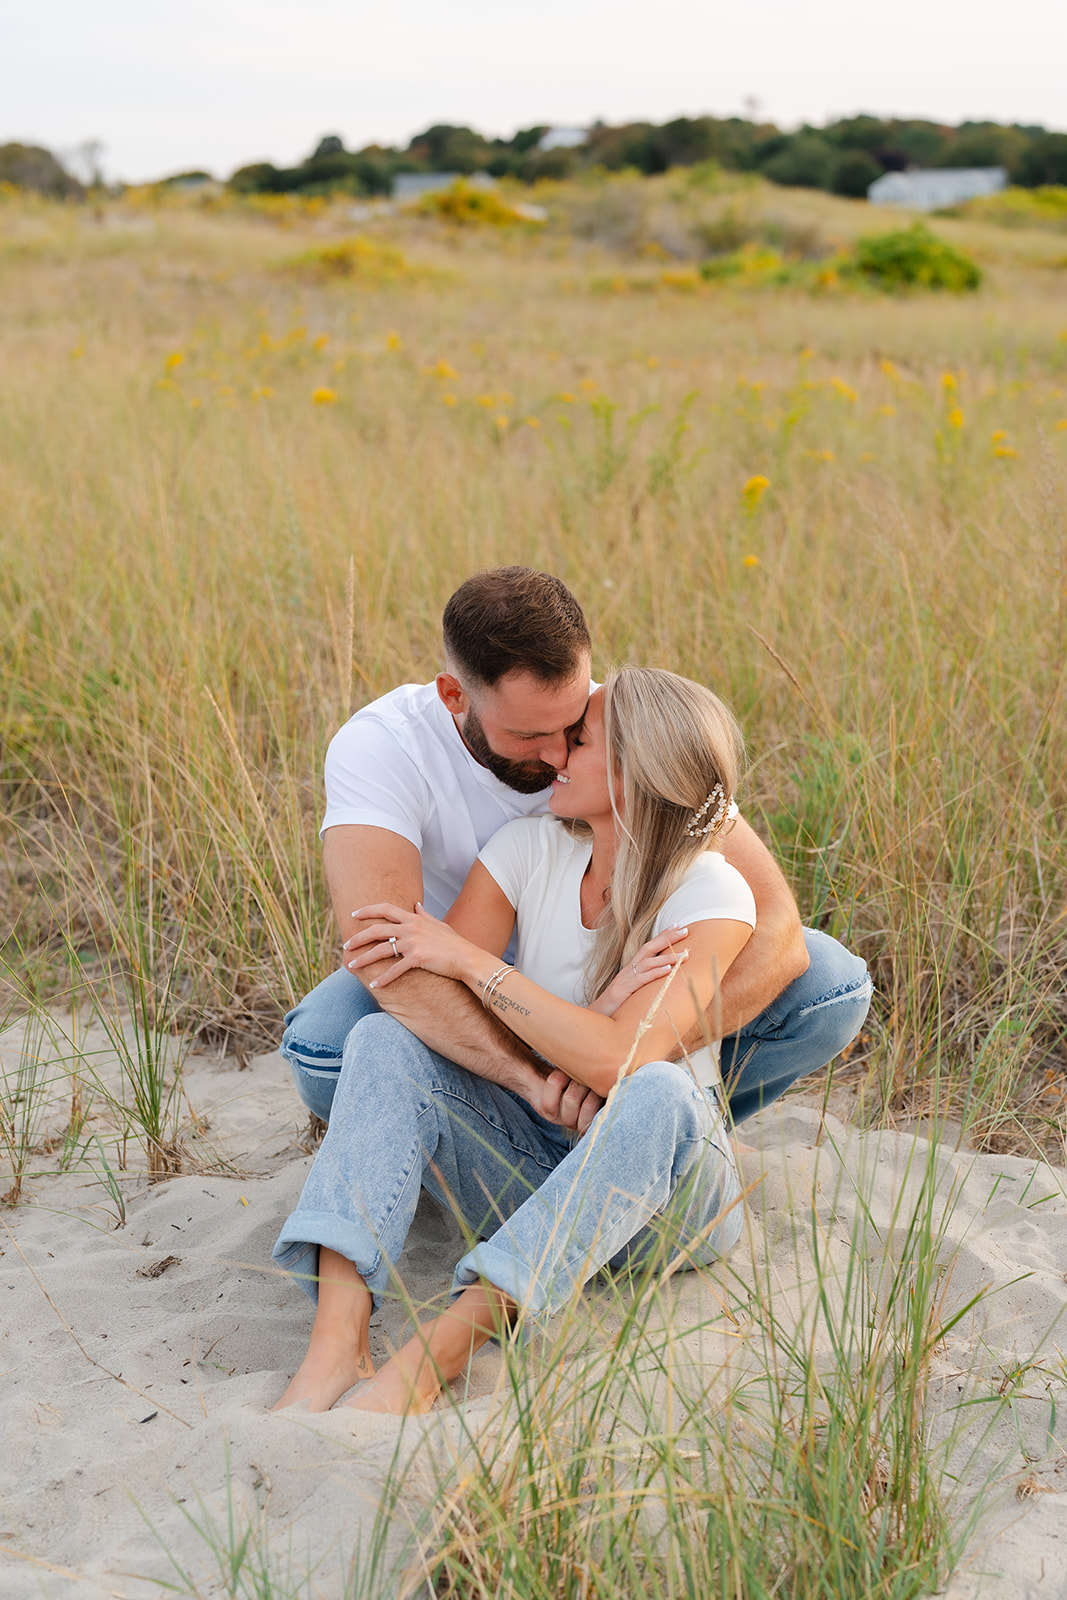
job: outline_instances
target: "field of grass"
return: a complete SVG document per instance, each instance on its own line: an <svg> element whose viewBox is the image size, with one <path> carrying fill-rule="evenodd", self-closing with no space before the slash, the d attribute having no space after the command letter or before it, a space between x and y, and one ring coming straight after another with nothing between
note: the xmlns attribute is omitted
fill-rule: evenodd
<svg viewBox="0 0 1067 1600"><path fill-rule="evenodd" d="M846 940L869 960L878 986L869 1025L834 1081L858 1084L867 1121L952 1116L977 1149L1043 1153L1063 1165L1067 1066L1067 705L1067 303L1055 236L945 219L935 231L978 256L987 277L980 293L956 297L702 281L656 239L694 227L684 194L618 185L549 195L548 227L457 229L424 217L345 218L343 208L202 208L109 202L96 211L0 201L0 1020L35 1008L42 1036L69 1014L70 1157L84 1129L78 1017L110 1021L126 1074L106 1103L159 1176L181 1164L178 1034L244 1053L276 1041L281 1013L337 959L317 848L322 756L333 730L365 700L437 669L441 604L476 567L522 561L559 572L587 607L599 673L616 660L665 665L709 683L736 707L752 759L741 802L789 872L804 918ZM928 1216L878 1332L858 1302L846 1325L880 1348L840 1350L842 1374L868 1363L873 1383L819 1425L819 1459L836 1451L843 1484L857 1428L871 1428L895 1486L879 1536L896 1550L893 1583L853 1573L827 1594L920 1593L945 1544L923 1457L912 1460L930 1345L907 1336L908 1305L934 1315ZM829 249L873 226L869 209L821 195L764 198L748 189L717 198L703 222L800 252L814 239ZM804 1500L805 1434L782 1413L751 1460L798 1529L832 1513ZM9 1179L41 1166L33 1110L41 1049L29 1044L3 1086L2 1153ZM686 1418L656 1453L598 1465L593 1505L616 1504L619 1479L646 1472L652 1501L693 1477ZM490 1594L456 1577L502 1492L494 1467L466 1482L473 1500L434 1557L435 1593ZM727 1553L686 1548L661 1592L686 1593L687 1573L727 1570L753 1595L765 1527L744 1525ZM812 1390L801 1409L810 1424L827 1399L802 1347L768 1350L766 1372ZM580 1367L568 1405L605 1407L602 1370ZM865 1477L841 1515L839 1556L871 1509ZM573 1510L591 1467L580 1451L553 1492ZM818 1540L796 1553L797 1595L824 1554ZM539 1455L519 1483L536 1500L554 1463ZM485 1574L526 1557L515 1541L486 1558ZM883 1410L903 1358L908 1376L897 1409ZM730 1416L709 1450L720 1465L729 1449ZM551 1573L508 1592L553 1594ZM616 1528L620 1563L634 1539Z"/></svg>
<svg viewBox="0 0 1067 1600"><path fill-rule="evenodd" d="M753 758L743 802L791 874L804 917L850 940L872 963L879 991L861 1056L881 1114L955 1110L986 1142L1058 1139L1065 1082L1064 666L1067 593L1067 320L1060 273L1030 263L1024 234L939 224L985 258L989 279L979 295L904 297L662 284L649 293L596 290L635 262L561 231L459 230L397 217L374 222L343 276L316 258L354 230L341 213L269 215L110 205L99 214L7 201L0 213L0 650L0 926L10 989L52 999L120 972L133 977L146 1027L172 1024L241 1046L272 1037L282 1010L333 963L335 942L317 863L321 757L332 730L365 699L436 669L440 605L459 579L478 565L525 561L559 571L588 608L600 671L617 659L666 664L711 683L737 707ZM864 206L786 194L790 225L845 237L870 221ZM625 182L593 212L635 206Z"/></svg>

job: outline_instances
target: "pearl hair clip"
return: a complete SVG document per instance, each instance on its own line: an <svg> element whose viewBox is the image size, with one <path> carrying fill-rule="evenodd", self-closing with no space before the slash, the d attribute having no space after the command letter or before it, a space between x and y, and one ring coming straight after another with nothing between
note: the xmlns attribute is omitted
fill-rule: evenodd
<svg viewBox="0 0 1067 1600"><path fill-rule="evenodd" d="M727 815L729 804L722 782L717 782L702 804L694 813L685 829L685 836L692 838L700 837L717 832ZM701 828L700 823L708 811L714 804L715 809L709 821Z"/></svg>

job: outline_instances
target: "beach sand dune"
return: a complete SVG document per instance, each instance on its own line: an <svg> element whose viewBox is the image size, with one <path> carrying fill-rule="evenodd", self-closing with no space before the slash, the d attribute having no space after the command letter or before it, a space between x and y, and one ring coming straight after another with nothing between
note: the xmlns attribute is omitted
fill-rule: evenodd
<svg viewBox="0 0 1067 1600"><path fill-rule="evenodd" d="M356 1546L369 1539L382 1482L397 1452L451 1452L459 1439L459 1417L445 1412L404 1425L339 1410L324 1416L269 1412L304 1350L312 1308L297 1286L270 1269L270 1251L280 1223L295 1201L312 1158L300 1145L306 1119L279 1055L256 1058L248 1072L195 1056L186 1065L187 1102L209 1126L197 1146L204 1169L156 1182L124 1179L125 1224L105 1186L84 1171L29 1179L23 1205L3 1212L0 1233L0 1368L4 1375L0 1459L0 1594L3 1598L157 1596L165 1583L216 1593L210 1529L252 1526L292 1585L313 1571L316 1594L339 1595ZM928 1157L935 1161L943 1317L981 1293L977 1303L938 1347L930 1388L948 1423L958 1398L1012 1389L1013 1408L1000 1408L958 1498L991 1478L987 1513L949 1590L952 1600L1062 1595L1067 1564L1067 1458L1062 1427L1067 1327L1067 1174L1033 1160L958 1152L900 1132L862 1133L791 1100L746 1125L750 1228L729 1262L733 1293L748 1273L775 1285L777 1316L800 1320L811 1310L816 1254L840 1281L859 1240L877 1287L877 1256L907 1250L907 1220L921 1197ZM424 1198L400 1271L413 1303L440 1301L463 1243L454 1221ZM677 1330L715 1322L715 1274L675 1278L672 1322ZM500 1355L487 1346L460 1394L467 1426L491 1422ZM407 1311L390 1304L374 1319L374 1354L380 1359L405 1333ZM727 1338L707 1332L679 1343L679 1357L720 1362ZM393 1548L401 1548L406 1530L398 1520Z"/></svg>

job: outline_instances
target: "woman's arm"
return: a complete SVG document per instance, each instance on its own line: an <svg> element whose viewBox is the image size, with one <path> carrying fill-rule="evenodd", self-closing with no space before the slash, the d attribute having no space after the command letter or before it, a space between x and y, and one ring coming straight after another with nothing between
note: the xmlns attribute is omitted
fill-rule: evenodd
<svg viewBox="0 0 1067 1600"><path fill-rule="evenodd" d="M402 955L375 982L386 983L415 966L460 979L480 998L489 985L491 1010L519 1037L569 1075L602 1096L607 1094L627 1061L632 1067L676 1054L681 1040L691 1033L709 1007L720 979L752 934L749 924L721 918L691 923L686 944L689 955L651 1019L647 1017L658 990L634 993L609 1017L559 999L511 969L495 985L492 981L503 965L500 957L470 941L418 908L414 916L388 904L362 908L360 914L369 924L349 945L361 952L355 959L356 970L388 956L392 937Z"/></svg>

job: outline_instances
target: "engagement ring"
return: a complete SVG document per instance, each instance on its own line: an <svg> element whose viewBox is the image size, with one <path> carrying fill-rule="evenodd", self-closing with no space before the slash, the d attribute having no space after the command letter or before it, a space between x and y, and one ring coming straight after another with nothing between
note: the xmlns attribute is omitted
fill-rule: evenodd
<svg viewBox="0 0 1067 1600"><path fill-rule="evenodd" d="M400 955L397 945L397 941L396 936L390 936L389 940L392 950L393 956L398 958Z"/></svg>

